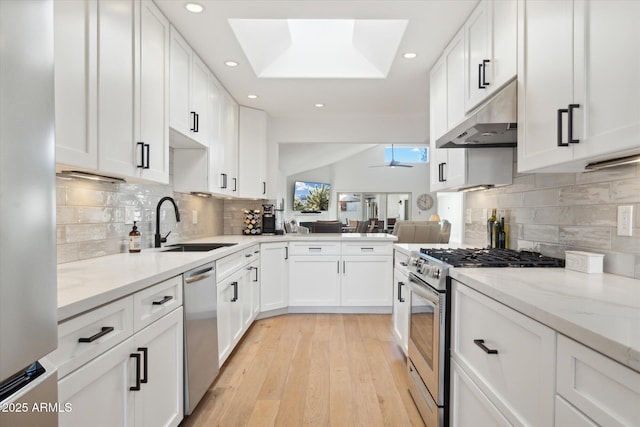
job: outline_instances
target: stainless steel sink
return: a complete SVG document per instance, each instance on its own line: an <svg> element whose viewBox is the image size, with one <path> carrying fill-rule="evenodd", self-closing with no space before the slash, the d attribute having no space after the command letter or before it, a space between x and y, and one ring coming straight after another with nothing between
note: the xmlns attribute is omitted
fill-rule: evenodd
<svg viewBox="0 0 640 427"><path fill-rule="evenodd" d="M237 244L235 243L186 243L184 244L177 244L166 246L163 252L206 252L217 249L232 246Z"/></svg>

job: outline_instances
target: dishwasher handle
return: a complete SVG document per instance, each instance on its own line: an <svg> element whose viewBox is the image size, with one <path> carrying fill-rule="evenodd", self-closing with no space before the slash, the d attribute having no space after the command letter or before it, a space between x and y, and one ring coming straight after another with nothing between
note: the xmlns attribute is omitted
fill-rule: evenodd
<svg viewBox="0 0 640 427"><path fill-rule="evenodd" d="M185 283L190 284L199 281L203 280L211 276L214 267L208 267L203 269L190 272L188 276L186 274L184 279Z"/></svg>

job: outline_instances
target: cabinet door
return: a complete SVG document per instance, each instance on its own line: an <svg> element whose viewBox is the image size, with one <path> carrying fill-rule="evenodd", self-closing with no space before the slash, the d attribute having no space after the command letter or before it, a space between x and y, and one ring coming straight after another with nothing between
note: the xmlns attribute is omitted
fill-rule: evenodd
<svg viewBox="0 0 640 427"><path fill-rule="evenodd" d="M252 300L251 305L252 315L251 319L252 321L256 318L260 311L260 306L261 276L260 265L257 259L250 267L250 282L252 290Z"/></svg>
<svg viewBox="0 0 640 427"><path fill-rule="evenodd" d="M436 146L436 140L446 132L448 128L447 115L447 65L445 56L443 55L432 68L430 72L430 168L430 191L438 191L444 187L444 183L442 180L442 165L446 163L447 153L446 149L438 149Z"/></svg>
<svg viewBox="0 0 640 427"><path fill-rule="evenodd" d="M450 43L445 51L447 81L446 85L447 95L447 130L451 129L461 122L465 117L465 50L464 31L461 29Z"/></svg>
<svg viewBox="0 0 640 427"><path fill-rule="evenodd" d="M566 109L573 99L573 0L547 0L527 1L521 0L518 4L518 44L518 170L522 172L569 161L573 158L572 147L558 147L558 109ZM566 130L567 118L564 113L564 125L562 130L563 142L567 142L567 134Z"/></svg>
<svg viewBox="0 0 640 427"><path fill-rule="evenodd" d="M239 164L240 196L251 198L264 198L266 194L266 113L263 111L241 106L239 108L239 135L238 142L239 152L238 157L243 160Z"/></svg>
<svg viewBox="0 0 640 427"><path fill-rule="evenodd" d="M483 393L480 389L456 362L452 360L451 367L451 392L450 415L450 426L455 427L480 426L502 426L506 427L511 425L500 412Z"/></svg>
<svg viewBox="0 0 640 427"><path fill-rule="evenodd" d="M574 137L581 141L573 146L574 158L581 159L633 149L639 152L640 130L640 104L638 100L640 93L640 54L638 49L629 50L624 46L640 46L640 33L637 29L640 18L640 2L617 0L615 1L577 1L574 6L575 26L575 59L574 100L580 107L575 110L574 125Z"/></svg>
<svg viewBox="0 0 640 427"><path fill-rule="evenodd" d="M261 273L260 311L264 312L267 311L287 307L289 302L289 293L288 286L289 282L288 259L288 249L286 243L265 243L261 245L260 263Z"/></svg>
<svg viewBox="0 0 640 427"><path fill-rule="evenodd" d="M126 176L135 176L134 115L134 99L135 95L134 78L134 61L136 50L135 26L138 3L127 0L98 1L98 131L99 169L107 173Z"/></svg>
<svg viewBox="0 0 640 427"><path fill-rule="evenodd" d="M242 317L243 331L248 329L253 319L253 293L254 287L252 282L254 277L252 266L243 267L243 272L240 284L240 295L242 310Z"/></svg>
<svg viewBox="0 0 640 427"><path fill-rule="evenodd" d="M289 261L290 272L289 303L290 306L340 306L340 294L341 258L338 256L292 256Z"/></svg>
<svg viewBox="0 0 640 427"><path fill-rule="evenodd" d="M466 48L465 97L465 106L467 111L471 110L485 98L492 85L488 80L490 76L486 73L491 69L490 65L492 57L491 53L491 28L492 24L491 15L491 2L487 0L483 0L478 5L464 25L464 29Z"/></svg>
<svg viewBox="0 0 640 427"><path fill-rule="evenodd" d="M219 366L221 366L229 355L242 335L243 331L243 312L241 292L242 291L241 284L244 271L240 270L217 284L218 292L218 297L217 301L218 311L218 336Z"/></svg>
<svg viewBox="0 0 640 427"><path fill-rule="evenodd" d="M382 306L391 307L393 303L392 297L393 291L389 288L389 284L393 279L393 261L391 256L345 256L342 263L343 269L341 292L341 306Z"/></svg>
<svg viewBox="0 0 640 427"><path fill-rule="evenodd" d="M97 124L96 106L97 100L97 45L97 0L86 0L77 2L61 1L54 2L55 92L60 95L55 97L56 162L64 164L93 169L98 169Z"/></svg>
<svg viewBox="0 0 640 427"><path fill-rule="evenodd" d="M410 289L408 285L408 276L402 271L395 269L392 289L393 295L393 330L395 339L407 356L408 354L409 317L410 307Z"/></svg>
<svg viewBox="0 0 640 427"><path fill-rule="evenodd" d="M485 73L490 84L490 94L498 90L507 83L514 79L517 74L517 4L517 0L493 0L491 3L492 16L491 36L492 56L491 61L488 65Z"/></svg>
<svg viewBox="0 0 640 427"><path fill-rule="evenodd" d="M223 132L225 149L224 152L224 168L227 178L226 193L237 197L238 189L239 185L237 172L238 168L238 121L239 109L238 105L229 95L225 93L223 102L225 115Z"/></svg>
<svg viewBox="0 0 640 427"><path fill-rule="evenodd" d="M132 426L134 422L134 395L128 388L135 385L135 361L129 356L134 346L133 337L123 342L67 376L58 382L58 393L60 402L71 403L72 411L59 413L59 426L64 427L102 426L106 427L119 426Z"/></svg>
<svg viewBox="0 0 640 427"><path fill-rule="evenodd" d="M183 308L179 307L134 335L135 350L141 355L141 365L142 375L146 382L141 385L141 390L132 392L135 396L136 405L135 414L136 426L176 426L182 421L183 413Z"/></svg>
<svg viewBox="0 0 640 427"><path fill-rule="evenodd" d="M151 0L143 0L141 4L140 21L140 46L136 94L140 95L137 107L139 126L135 143L149 144L148 150L144 150L144 160L137 151L138 164L144 163L143 168L137 168L141 178L163 183L169 183L169 119L167 106L169 102L169 60L170 26L169 22Z"/></svg>
<svg viewBox="0 0 640 427"><path fill-rule="evenodd" d="M191 76L191 108L190 112L195 114L195 122L191 134L193 139L208 147L210 140L210 133L208 105L208 101L209 95L208 91L209 83L209 70L202 60L194 53L192 56Z"/></svg>
<svg viewBox="0 0 640 427"><path fill-rule="evenodd" d="M171 26L170 37L171 37L170 58L170 126L174 129L185 135L189 135L192 123L192 118L190 112L190 101L191 57L192 51L190 47L173 26Z"/></svg>

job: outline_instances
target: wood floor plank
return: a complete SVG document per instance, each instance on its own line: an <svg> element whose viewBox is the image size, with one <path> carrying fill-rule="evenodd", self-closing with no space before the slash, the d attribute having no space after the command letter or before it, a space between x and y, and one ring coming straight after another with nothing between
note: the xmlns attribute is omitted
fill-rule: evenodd
<svg viewBox="0 0 640 427"><path fill-rule="evenodd" d="M331 426L339 427L362 426L423 426L422 421L409 393L405 357L392 336L391 315L365 314L295 314L257 320L228 359L219 376L193 413L181 423L181 427L238 426Z"/></svg>

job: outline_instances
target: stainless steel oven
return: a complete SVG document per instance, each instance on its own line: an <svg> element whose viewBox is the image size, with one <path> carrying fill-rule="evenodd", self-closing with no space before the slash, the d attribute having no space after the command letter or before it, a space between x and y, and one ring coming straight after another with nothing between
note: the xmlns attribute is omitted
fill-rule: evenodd
<svg viewBox="0 0 640 427"><path fill-rule="evenodd" d="M447 425L448 412L446 408L448 389L447 379L448 359L448 344L447 295L446 290L436 290L414 273L410 273L409 278L411 291L410 333L407 364L410 381L410 391L425 423L429 427L443 427Z"/></svg>

